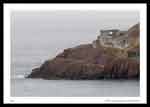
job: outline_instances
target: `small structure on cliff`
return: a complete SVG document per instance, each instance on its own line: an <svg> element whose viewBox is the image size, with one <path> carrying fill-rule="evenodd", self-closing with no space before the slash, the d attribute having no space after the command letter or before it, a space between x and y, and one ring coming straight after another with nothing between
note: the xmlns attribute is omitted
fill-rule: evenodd
<svg viewBox="0 0 150 107"><path fill-rule="evenodd" d="M127 31L121 31L117 29L112 29L110 30L102 30L100 31L100 35L98 35L97 40L93 41L93 48L95 48L99 46L107 47L111 47L123 49L127 47L128 47L129 43L128 40L128 36Z"/></svg>

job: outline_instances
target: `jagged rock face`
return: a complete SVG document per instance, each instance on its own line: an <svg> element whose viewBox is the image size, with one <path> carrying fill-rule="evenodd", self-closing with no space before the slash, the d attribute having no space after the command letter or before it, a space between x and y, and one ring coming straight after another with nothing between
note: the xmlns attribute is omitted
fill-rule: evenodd
<svg viewBox="0 0 150 107"><path fill-rule="evenodd" d="M36 78L53 79L96 79L100 78L100 77L104 70L103 71L103 66L98 65L94 64L89 64L82 61L76 61L71 59L57 58L51 61L45 62L40 68L36 69L34 69L32 73L27 77Z"/></svg>
<svg viewBox="0 0 150 107"><path fill-rule="evenodd" d="M139 37L140 33L140 24L137 24L133 26L128 30L128 33L129 37Z"/></svg>
<svg viewBox="0 0 150 107"><path fill-rule="evenodd" d="M135 61L135 60L119 58L118 59L108 55L104 54L104 51L102 50L97 50L91 47L89 46L91 45L85 45L77 48L66 50L64 50L64 52L58 55L52 60L45 61L45 63L39 68L33 69L33 72L27 77L30 78L35 78L54 79L94 79L113 78L138 78L139 72L139 62Z"/></svg>
<svg viewBox="0 0 150 107"><path fill-rule="evenodd" d="M92 48L92 46L88 44L89 45L85 45L81 46L71 49L64 50L64 52L56 56L57 57L52 60L49 60L44 63L40 68L33 69L33 72L27 77L30 78L36 78L53 79L91 79L97 79L104 78L103 73L104 75L104 66L107 62L108 60L112 58L113 57L107 57L106 55L102 55L102 50L99 50Z"/></svg>
<svg viewBox="0 0 150 107"><path fill-rule="evenodd" d="M58 54L54 59L45 61L42 65L38 68L33 69L31 74L26 77L29 78L34 78L53 79L71 79L75 80L82 79L98 79L109 78L113 79L132 78L139 78L140 71L139 68L139 61L137 60L132 59L123 57L120 57L120 50L111 48L102 48L104 47L94 48L93 49L92 44L86 44L84 45L80 45L76 47L72 48L65 49L62 53ZM132 37L133 33L135 35L131 38L135 37L139 37L139 34L137 29L137 25L129 29L129 33Z"/></svg>
<svg viewBox="0 0 150 107"><path fill-rule="evenodd" d="M140 74L139 69L139 62L137 60L120 58L119 59L115 59L111 62L106 65L108 66L105 66L105 70L110 77L115 78L139 78L139 72Z"/></svg>
<svg viewBox="0 0 150 107"><path fill-rule="evenodd" d="M139 45L140 41L140 26L141 25L137 24L135 25L128 30L128 32L129 38L128 38L130 43L130 47L134 47L138 45Z"/></svg>

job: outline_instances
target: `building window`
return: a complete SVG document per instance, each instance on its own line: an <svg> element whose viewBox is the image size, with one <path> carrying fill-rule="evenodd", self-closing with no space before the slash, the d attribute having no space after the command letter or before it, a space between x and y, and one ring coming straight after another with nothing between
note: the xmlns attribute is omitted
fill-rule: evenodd
<svg viewBox="0 0 150 107"><path fill-rule="evenodd" d="M126 45L126 40L122 40L120 43L121 47L125 47Z"/></svg>
<svg viewBox="0 0 150 107"><path fill-rule="evenodd" d="M123 44L126 44L126 40L123 40Z"/></svg>

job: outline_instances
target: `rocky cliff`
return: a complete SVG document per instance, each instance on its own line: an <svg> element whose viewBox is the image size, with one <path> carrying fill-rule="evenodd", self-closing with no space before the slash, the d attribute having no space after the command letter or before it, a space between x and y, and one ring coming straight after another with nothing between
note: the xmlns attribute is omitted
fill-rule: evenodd
<svg viewBox="0 0 150 107"><path fill-rule="evenodd" d="M45 61L39 68L34 68L31 73L26 77L29 78L34 78L53 79L70 79L74 80L83 79L102 79L106 78L113 79L123 79L121 78L127 79L131 79L136 78L134 79L139 79L139 73L140 75L139 66L139 60L133 59L123 55L124 51L122 50L117 49L113 48L105 48L101 47L97 48L93 48L92 44L83 44L85 45L80 45L76 47L72 48L65 49L62 53L59 54L53 59ZM131 41L133 42L133 38L139 38L139 24L137 24L129 29L128 32L132 37ZM132 46L128 47L128 51L131 51L135 46L130 45ZM139 46L139 41L138 44Z"/></svg>

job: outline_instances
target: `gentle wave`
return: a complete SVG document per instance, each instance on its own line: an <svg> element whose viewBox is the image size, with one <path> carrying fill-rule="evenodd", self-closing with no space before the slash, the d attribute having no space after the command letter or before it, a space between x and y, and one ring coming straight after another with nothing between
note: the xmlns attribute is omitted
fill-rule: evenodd
<svg viewBox="0 0 150 107"><path fill-rule="evenodd" d="M21 79L25 78L25 75L17 75L13 77L17 79Z"/></svg>

